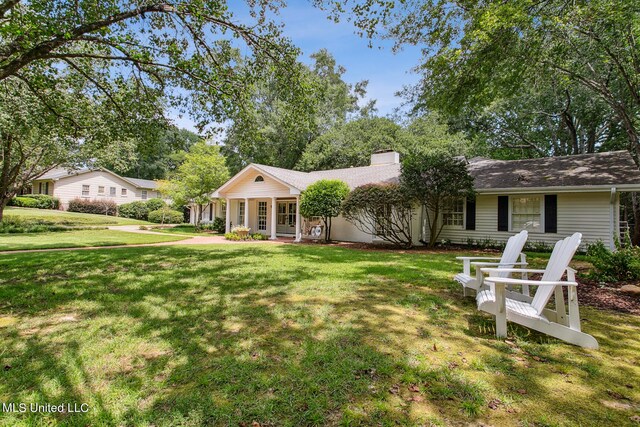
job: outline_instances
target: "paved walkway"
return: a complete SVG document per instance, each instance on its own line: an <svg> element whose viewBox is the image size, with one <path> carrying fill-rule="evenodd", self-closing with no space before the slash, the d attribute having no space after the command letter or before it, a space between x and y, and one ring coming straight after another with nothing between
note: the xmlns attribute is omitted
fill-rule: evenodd
<svg viewBox="0 0 640 427"><path fill-rule="evenodd" d="M230 241L219 235L211 236L195 236L183 234L172 234L157 232L146 230L140 230L138 225L129 225L127 226L116 226L108 227L109 229L142 234L151 234L169 236L185 236L185 239L176 241L141 244L82 247L60 248L38 249L19 250L9 251L0 251L0 255L8 254L65 251L88 250L140 247L183 245L195 245L218 244L278 244L293 243L293 238L279 238L275 240L249 241ZM123 228L125 227L135 227L133 228Z"/></svg>

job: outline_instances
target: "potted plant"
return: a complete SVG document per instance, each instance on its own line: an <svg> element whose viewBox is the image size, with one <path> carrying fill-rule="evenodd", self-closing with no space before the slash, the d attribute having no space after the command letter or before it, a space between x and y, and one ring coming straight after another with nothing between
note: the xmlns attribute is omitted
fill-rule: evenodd
<svg viewBox="0 0 640 427"><path fill-rule="evenodd" d="M249 227L243 226L237 226L232 228L231 232L237 234L242 240L247 239L248 236L251 229Z"/></svg>

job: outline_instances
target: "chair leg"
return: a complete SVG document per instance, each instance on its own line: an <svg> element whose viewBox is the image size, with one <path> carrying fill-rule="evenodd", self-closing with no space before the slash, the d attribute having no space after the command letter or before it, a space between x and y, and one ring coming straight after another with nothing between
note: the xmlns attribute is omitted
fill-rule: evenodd
<svg viewBox="0 0 640 427"><path fill-rule="evenodd" d="M507 330L506 307L506 303L505 286L502 284L496 284L495 288L496 304L496 337L501 338L507 337Z"/></svg>

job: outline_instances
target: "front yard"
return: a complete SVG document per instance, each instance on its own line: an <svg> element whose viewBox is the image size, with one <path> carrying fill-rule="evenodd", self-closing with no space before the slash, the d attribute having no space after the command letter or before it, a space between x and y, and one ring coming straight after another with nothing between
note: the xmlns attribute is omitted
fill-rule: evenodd
<svg viewBox="0 0 640 427"><path fill-rule="evenodd" d="M511 325L508 341L494 339L492 318L476 312L474 299L464 299L451 277L460 267L453 253L375 252L324 246L247 244L243 245L149 247L0 256L0 402L87 403L91 410L84 414L3 414L0 424L139 425L463 425L483 423L509 426L634 425L640 412L640 317L582 307L583 328L598 339L602 349L595 351L574 347ZM531 255L534 264L545 259Z"/></svg>

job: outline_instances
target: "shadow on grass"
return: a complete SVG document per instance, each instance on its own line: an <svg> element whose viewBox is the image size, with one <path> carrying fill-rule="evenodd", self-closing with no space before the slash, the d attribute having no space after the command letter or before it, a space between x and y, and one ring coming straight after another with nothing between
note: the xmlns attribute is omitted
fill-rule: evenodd
<svg viewBox="0 0 640 427"><path fill-rule="evenodd" d="M30 423L48 418L53 422L76 425L98 424L219 425L259 422L263 425L388 424L416 424L428 422L468 422L484 413L493 389L508 395L525 383L529 394L544 396L549 378L555 375L550 368L532 369L512 360L513 347L493 338L486 317L474 315L473 302L463 299L449 278L459 267L452 254L399 254L292 245L271 246L241 245L220 247L157 247L46 254L6 255L0 259L0 312L18 319L15 325L0 330L0 339L8 344L0 354L0 362L10 368L0 373L0 400L57 403L88 403L92 409L88 414L12 414L10 421ZM515 329L519 347L549 360L549 365L566 363L566 358L551 356L555 341L543 342ZM459 366L462 352L476 363L472 371L501 372L478 382ZM551 411L558 403L558 399L540 399L541 411ZM587 375L599 375L596 362L579 368ZM616 382L634 373L621 366ZM409 409L422 406L422 419ZM572 346L569 354L586 355ZM569 395L559 403L574 404ZM591 397L603 391L595 388ZM412 398L417 392L424 400Z"/></svg>

